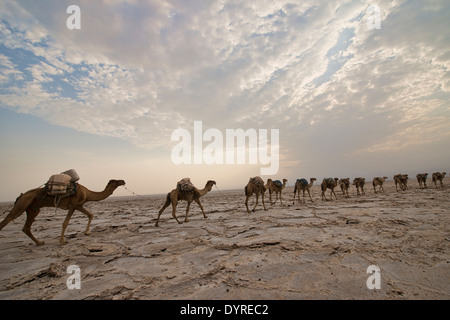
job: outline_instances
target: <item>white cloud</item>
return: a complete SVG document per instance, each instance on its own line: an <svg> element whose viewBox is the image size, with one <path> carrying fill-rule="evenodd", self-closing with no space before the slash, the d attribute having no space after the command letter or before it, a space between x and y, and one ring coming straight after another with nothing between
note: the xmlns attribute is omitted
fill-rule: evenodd
<svg viewBox="0 0 450 320"><path fill-rule="evenodd" d="M449 33L442 18L448 17L450 9L445 2L436 2L431 6L415 2L393 1L379 1L381 12L381 30L369 30L366 25L368 1L325 1L319 5L313 1L294 4L287 1L248 2L244 1L172 2L149 1L145 2L110 2L106 5L91 1L81 1L82 27L81 31L70 31L64 27L67 16L63 2L49 1L42 7L33 6L26 2L5 1L1 31L3 45L12 50L25 50L32 59L25 68L3 53L0 82L5 86L0 98L2 105L39 116L51 122L94 134L120 137L140 146L153 148L170 143L170 133L179 126L190 128L194 120L202 120L206 126L223 129L240 127L277 128L287 131L281 148L291 154L295 154L296 137L307 133L311 138L302 149L314 149L313 145L319 143L338 149L335 139L340 139L342 151L355 152L382 145L394 148L415 143L416 135L411 135L410 123L421 119L430 133L428 139L443 137L430 124L450 117L448 110L449 74ZM368 130L361 130L359 123L364 123ZM342 131L334 137L332 132Z"/></svg>

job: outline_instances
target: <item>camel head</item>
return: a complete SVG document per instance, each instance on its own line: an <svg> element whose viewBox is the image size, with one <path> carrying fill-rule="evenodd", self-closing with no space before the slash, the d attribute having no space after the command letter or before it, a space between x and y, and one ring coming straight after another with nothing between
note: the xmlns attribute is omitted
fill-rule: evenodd
<svg viewBox="0 0 450 320"><path fill-rule="evenodd" d="M314 182L315 181L318 179L314 178L310 178L310 181Z"/></svg>
<svg viewBox="0 0 450 320"><path fill-rule="evenodd" d="M207 192L211 191L212 188L214 184L215 186L216 184L217 183L213 180L208 180L206 184L204 190L203 188L203 192Z"/></svg>
<svg viewBox="0 0 450 320"><path fill-rule="evenodd" d="M125 181L123 180L113 180L115 179L108 181L107 187L112 187L110 188L116 189L117 187L125 185Z"/></svg>
<svg viewBox="0 0 450 320"><path fill-rule="evenodd" d="M216 184L217 183L213 180L208 180L206 184L206 188L207 186L210 190L214 184L215 186Z"/></svg>

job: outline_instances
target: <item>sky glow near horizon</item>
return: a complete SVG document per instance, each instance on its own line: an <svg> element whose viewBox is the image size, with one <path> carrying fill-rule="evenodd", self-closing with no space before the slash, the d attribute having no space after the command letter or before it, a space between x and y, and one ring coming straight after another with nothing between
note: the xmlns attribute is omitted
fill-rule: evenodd
<svg viewBox="0 0 450 320"><path fill-rule="evenodd" d="M219 189L243 188L251 176L259 175L261 165L248 164L176 165L171 161L171 152L175 144L171 139L172 132L180 128L193 132L194 121L202 121L204 131L213 127L224 134L227 129L279 129L279 172L272 179L288 178L291 187L297 178L354 177L392 176L397 173L416 174L420 172L450 171L450 5L448 1L87 1L20 1L0 0L0 120L1 176L0 201L14 200L20 193L43 184L50 175L72 168L81 176L80 183L93 190L102 190L109 179L124 179L129 189L140 194L163 193L170 191L181 178L188 177L200 188L210 179L215 180ZM69 30L66 26L68 5L79 5L81 12L81 30ZM368 7L374 4L380 8L381 29L368 29ZM114 195L129 195L121 187Z"/></svg>

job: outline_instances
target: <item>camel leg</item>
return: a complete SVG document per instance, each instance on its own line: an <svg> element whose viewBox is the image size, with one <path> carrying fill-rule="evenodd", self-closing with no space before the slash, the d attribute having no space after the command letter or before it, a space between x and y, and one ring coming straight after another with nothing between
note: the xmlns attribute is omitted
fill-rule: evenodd
<svg viewBox="0 0 450 320"><path fill-rule="evenodd" d="M334 189L331 189L330 196L330 197L332 201L332 195L334 194L335 196L336 201L337 199L337 197L335 192L334 191Z"/></svg>
<svg viewBox="0 0 450 320"><path fill-rule="evenodd" d="M172 200L172 215L178 223L178 224L182 224L183 223L179 221L176 215L176 210L177 202L176 200Z"/></svg>
<svg viewBox="0 0 450 320"><path fill-rule="evenodd" d="M272 201L272 191L269 190L269 196L270 204L272 205L273 204Z"/></svg>
<svg viewBox="0 0 450 320"><path fill-rule="evenodd" d="M325 201L329 201L328 200L326 197L325 192L323 189L322 192L322 202L325 198Z"/></svg>
<svg viewBox="0 0 450 320"><path fill-rule="evenodd" d="M282 193L280 190L280 202L282 205Z"/></svg>
<svg viewBox="0 0 450 320"><path fill-rule="evenodd" d="M90 225L93 218L93 214L88 211L88 210L83 207L80 207L76 209L83 213L88 217L88 223L86 229L84 233L86 235L90 235Z"/></svg>
<svg viewBox="0 0 450 320"><path fill-rule="evenodd" d="M162 208L160 210L158 214L157 220L155 226L156 227L160 226L159 225L158 223L159 223L160 216L163 212L171 203L171 201L169 197L167 197L166 201Z"/></svg>
<svg viewBox="0 0 450 320"><path fill-rule="evenodd" d="M310 193L309 188L307 190L309 197L312 203L313 202L314 202L312 198Z"/></svg>
<svg viewBox="0 0 450 320"><path fill-rule="evenodd" d="M68 212L65 219L63 223L62 230L60 238L60 244L66 244L66 241L64 237L65 232L71 218L75 210L74 208L69 208Z"/></svg>
<svg viewBox="0 0 450 320"><path fill-rule="evenodd" d="M250 212L248 206L248 202L249 196L246 196L245 207L246 205L247 211L249 214Z"/></svg>
<svg viewBox="0 0 450 320"><path fill-rule="evenodd" d="M33 235L31 231L31 227L36 217L40 211L38 208L38 210L34 210L34 209L29 208L27 209L26 210L27 214L27 218L23 228L22 231L34 241L38 246L44 244L44 241L40 241L36 239Z"/></svg>
<svg viewBox="0 0 450 320"><path fill-rule="evenodd" d="M255 212L255 209L258 203L259 194L256 194L256 202L254 208L253 207L252 212Z"/></svg>
<svg viewBox="0 0 450 320"><path fill-rule="evenodd" d="M267 209L265 205L264 198L264 193L262 193L262 201L264 210L267 211Z"/></svg>
<svg viewBox="0 0 450 320"><path fill-rule="evenodd" d="M188 201L186 209L186 213L184 222L188 222L188 216L189 210L191 203L191 201Z"/></svg>
<svg viewBox="0 0 450 320"><path fill-rule="evenodd" d="M194 200L199 206L202 212L205 219L207 218L207 217L204 211L203 207L200 202L200 199L194 199Z"/></svg>

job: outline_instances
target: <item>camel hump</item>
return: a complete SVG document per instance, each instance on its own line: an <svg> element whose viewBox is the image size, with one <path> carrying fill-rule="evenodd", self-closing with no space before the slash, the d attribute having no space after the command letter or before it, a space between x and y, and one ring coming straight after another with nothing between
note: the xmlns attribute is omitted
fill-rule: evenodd
<svg viewBox="0 0 450 320"><path fill-rule="evenodd" d="M276 180L272 182L274 183L274 185L278 187L282 187L282 182L280 180Z"/></svg>
<svg viewBox="0 0 450 320"><path fill-rule="evenodd" d="M264 181L258 176L256 177L254 177L250 178L249 183L251 183L261 188L264 187Z"/></svg>
<svg viewBox="0 0 450 320"><path fill-rule="evenodd" d="M194 186L190 180L190 178L184 178L177 183L177 188L181 191L185 192L189 192L194 190Z"/></svg>
<svg viewBox="0 0 450 320"><path fill-rule="evenodd" d="M297 182L301 183L303 186L307 186L308 185L308 181L304 178L300 179L297 179Z"/></svg>

